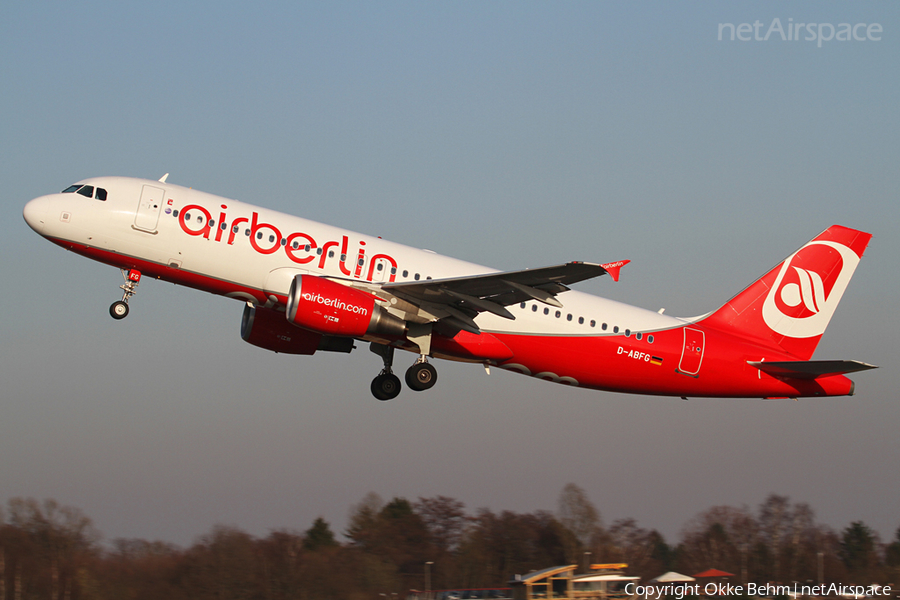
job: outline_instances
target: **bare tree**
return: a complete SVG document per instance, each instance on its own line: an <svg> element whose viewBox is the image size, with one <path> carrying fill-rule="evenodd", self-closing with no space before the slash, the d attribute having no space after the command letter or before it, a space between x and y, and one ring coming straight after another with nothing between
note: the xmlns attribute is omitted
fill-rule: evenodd
<svg viewBox="0 0 900 600"><path fill-rule="evenodd" d="M571 532L577 542L576 547L567 548L567 560L576 560L581 551L588 548L594 549L602 535L603 531L601 515L582 488L573 483L568 483L563 487L558 500L558 518L561 524Z"/></svg>

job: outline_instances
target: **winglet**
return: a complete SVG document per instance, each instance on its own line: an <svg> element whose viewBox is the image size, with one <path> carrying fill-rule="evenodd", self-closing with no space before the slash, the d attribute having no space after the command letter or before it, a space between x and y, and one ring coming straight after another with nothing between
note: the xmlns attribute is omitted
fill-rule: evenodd
<svg viewBox="0 0 900 600"><path fill-rule="evenodd" d="M169 175L169 173L167 173L161 177L158 181L164 183L166 183L167 178Z"/></svg>
<svg viewBox="0 0 900 600"><path fill-rule="evenodd" d="M623 260L604 264L600 265L612 278L615 282L618 282L620 269L627 264L631 262L630 260Z"/></svg>

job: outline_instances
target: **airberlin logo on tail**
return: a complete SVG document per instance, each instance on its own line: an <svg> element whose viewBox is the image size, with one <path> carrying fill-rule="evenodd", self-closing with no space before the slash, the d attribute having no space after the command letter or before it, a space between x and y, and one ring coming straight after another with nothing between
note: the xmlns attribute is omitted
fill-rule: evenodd
<svg viewBox="0 0 900 600"><path fill-rule="evenodd" d="M823 334L860 260L856 253L845 245L830 241L812 241L785 260L763 305L762 316L767 326L777 333L792 338L809 338Z"/></svg>
<svg viewBox="0 0 900 600"><path fill-rule="evenodd" d="M824 306L826 299L822 278L817 272L793 266L800 283L788 283L783 286L781 292L781 299L784 304L790 307L799 307L802 302L807 311L814 314L820 312L819 305Z"/></svg>

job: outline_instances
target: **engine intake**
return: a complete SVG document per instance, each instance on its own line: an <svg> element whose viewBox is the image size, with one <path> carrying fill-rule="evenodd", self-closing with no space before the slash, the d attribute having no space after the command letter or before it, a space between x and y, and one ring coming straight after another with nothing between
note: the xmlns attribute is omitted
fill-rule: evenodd
<svg viewBox="0 0 900 600"><path fill-rule="evenodd" d="M378 334L402 337L406 332L406 325L404 321L389 313L376 303L373 295L358 290L317 276L302 274L294 278L288 296L286 315L288 322L312 331L336 336L361 337L367 334Z"/></svg>

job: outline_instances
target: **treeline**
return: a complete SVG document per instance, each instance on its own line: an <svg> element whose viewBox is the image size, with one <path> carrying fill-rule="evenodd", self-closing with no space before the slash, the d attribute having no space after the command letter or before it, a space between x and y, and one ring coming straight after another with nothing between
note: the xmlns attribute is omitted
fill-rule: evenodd
<svg viewBox="0 0 900 600"><path fill-rule="evenodd" d="M411 501L398 497L386 502L371 493L350 509L347 529L339 536L319 517L306 532L274 531L261 539L234 528L216 526L187 549L159 541L120 538L105 546L88 518L77 509L61 506L52 500L12 499L0 522L0 600L142 600L146 599L243 600L403 598L409 590L505 586L514 575L555 565L621 562L629 563L628 573L648 579L670 570L691 574L713 567L735 573L734 582L817 582L855 584L900 582L900 528L892 542L883 545L876 533L862 522L853 522L839 533L815 521L811 507L773 494L757 508L722 506L707 509L688 522L675 545L668 543L658 531L641 528L633 519L619 519L605 526L598 511L580 487L570 483L562 490L556 511L521 513L480 509L470 513L460 501L442 496Z"/></svg>

